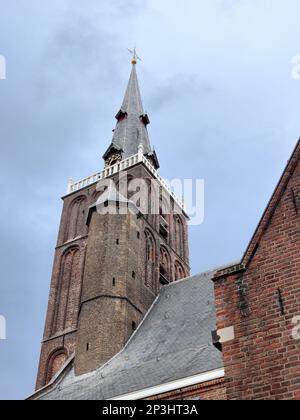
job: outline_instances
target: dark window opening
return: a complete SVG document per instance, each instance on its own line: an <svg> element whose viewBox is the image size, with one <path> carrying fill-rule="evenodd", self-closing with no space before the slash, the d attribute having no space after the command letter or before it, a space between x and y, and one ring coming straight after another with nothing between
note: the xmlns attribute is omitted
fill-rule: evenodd
<svg viewBox="0 0 300 420"><path fill-rule="evenodd" d="M164 285L168 285L169 284L169 280L161 273L160 274L160 284L164 286Z"/></svg>
<svg viewBox="0 0 300 420"><path fill-rule="evenodd" d="M136 329L136 324L133 320L132 325L132 330L135 331Z"/></svg>
<svg viewBox="0 0 300 420"><path fill-rule="evenodd" d="M137 238L140 239L140 232L137 232Z"/></svg>
<svg viewBox="0 0 300 420"><path fill-rule="evenodd" d="M160 217L160 221L159 230L160 234L163 238L167 238L169 234L169 225L167 221L166 220L162 214Z"/></svg>
<svg viewBox="0 0 300 420"><path fill-rule="evenodd" d="M89 351L90 346L88 342L86 345L86 351Z"/></svg>
<svg viewBox="0 0 300 420"><path fill-rule="evenodd" d="M160 269L160 281L161 285L168 285L169 283L169 281L167 277L167 273L164 267L161 264Z"/></svg>
<svg viewBox="0 0 300 420"><path fill-rule="evenodd" d="M136 275L134 271L132 273L132 278L135 279L136 277Z"/></svg>
<svg viewBox="0 0 300 420"><path fill-rule="evenodd" d="M117 239L116 242L117 245L119 245L119 239Z"/></svg>
<svg viewBox="0 0 300 420"><path fill-rule="evenodd" d="M114 288L116 284L116 279L114 277L113 279L113 284Z"/></svg>

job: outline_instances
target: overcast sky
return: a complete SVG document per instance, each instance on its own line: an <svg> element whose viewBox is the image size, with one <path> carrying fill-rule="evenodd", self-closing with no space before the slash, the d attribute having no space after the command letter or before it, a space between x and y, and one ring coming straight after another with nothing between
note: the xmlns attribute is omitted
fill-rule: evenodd
<svg viewBox="0 0 300 420"><path fill-rule="evenodd" d="M0 204L1 263L0 312L7 320L7 341L0 341L0 399L25 397L33 391L45 315L53 256L61 210L61 196L65 193L68 176L80 179L103 168L101 157L111 141L115 113L119 110L130 72L130 58L126 49L136 45L143 61L137 66L144 104L151 120L149 132L161 163L161 174L168 178L204 178L206 183L205 224L190 229L191 266L194 273L240 259L300 134L300 82L291 77L292 57L300 53L299 32L300 0L183 0L0 0L0 54L7 58L7 80L0 80L0 177L2 198Z"/></svg>

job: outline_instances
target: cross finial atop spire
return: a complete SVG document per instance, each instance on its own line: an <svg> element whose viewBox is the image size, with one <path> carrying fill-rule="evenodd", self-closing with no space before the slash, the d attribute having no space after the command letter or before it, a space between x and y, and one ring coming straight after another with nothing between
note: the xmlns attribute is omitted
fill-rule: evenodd
<svg viewBox="0 0 300 420"><path fill-rule="evenodd" d="M128 49L128 50L132 56L132 61L131 61L133 65L136 65L138 60L141 61L141 59L137 54L136 48L133 49L135 50Z"/></svg>

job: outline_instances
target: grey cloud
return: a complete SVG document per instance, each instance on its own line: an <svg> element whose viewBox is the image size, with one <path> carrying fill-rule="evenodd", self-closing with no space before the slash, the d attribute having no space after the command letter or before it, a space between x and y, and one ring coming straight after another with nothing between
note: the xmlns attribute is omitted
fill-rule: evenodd
<svg viewBox="0 0 300 420"><path fill-rule="evenodd" d="M52 261L61 209L60 197L65 191L68 175L78 179L102 168L101 156L111 140L114 116L120 106L130 70L130 58L126 49L136 42L144 59L138 67L144 104L151 119L150 138L155 145L161 162L161 174L169 178L181 177L206 178L206 219L202 226L191 229L191 258L193 272L198 272L240 257L299 134L299 83L290 78L290 58L299 52L298 31L299 2L295 0L266 2L210 1L189 0L188 8L184 1L139 0L89 1L53 0L49 2L11 0L2 4L0 19L0 53L7 57L7 81L0 81L0 180L1 192L0 211L1 257L0 312L8 319L8 340L0 343L0 398L22 398L33 390L48 292Z"/></svg>
<svg viewBox="0 0 300 420"><path fill-rule="evenodd" d="M197 98L197 100L205 100L205 98L213 92L213 88L209 81L199 81L198 77L194 75L187 76L183 74L175 74L163 84L158 83L153 86L147 105L157 113L161 111L161 109L171 105L175 107L180 107L180 101L184 98Z"/></svg>

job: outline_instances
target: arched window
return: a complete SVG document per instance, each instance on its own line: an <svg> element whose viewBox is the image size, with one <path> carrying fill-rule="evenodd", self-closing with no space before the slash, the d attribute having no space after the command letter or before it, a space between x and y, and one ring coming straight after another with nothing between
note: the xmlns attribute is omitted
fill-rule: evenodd
<svg viewBox="0 0 300 420"><path fill-rule="evenodd" d="M67 361L68 355L67 351L64 347L53 352L52 352L48 359L46 371L46 376L45 385L50 382L50 381L62 368L66 362Z"/></svg>
<svg viewBox="0 0 300 420"><path fill-rule="evenodd" d="M175 264L175 281L177 281L185 278L185 271L183 267L180 262L176 261Z"/></svg>
<svg viewBox="0 0 300 420"><path fill-rule="evenodd" d="M67 241L74 239L79 236L84 235L86 232L85 219L86 221L86 201L87 201L85 196L80 196L73 201L70 206L68 214L68 220L65 238L66 242Z"/></svg>
<svg viewBox="0 0 300 420"><path fill-rule="evenodd" d="M97 201L104 192L105 191L105 187L103 187L103 189L99 191L96 190L96 192L95 190L92 196L92 204L98 203L97 202Z"/></svg>
<svg viewBox="0 0 300 420"><path fill-rule="evenodd" d="M184 259L185 257L185 250L184 252L185 246L185 240L184 225L179 215L175 215L174 218L174 247L179 256Z"/></svg>
<svg viewBox="0 0 300 420"><path fill-rule="evenodd" d="M169 225L170 222L171 208L171 200L170 196L167 195L161 187L160 196L160 204L159 208L160 214L166 221Z"/></svg>
<svg viewBox="0 0 300 420"><path fill-rule="evenodd" d="M150 179L146 179L147 187L147 217L149 222L153 227L155 222L154 216L155 214L155 204L156 203L152 202L152 194L151 181Z"/></svg>
<svg viewBox="0 0 300 420"><path fill-rule="evenodd" d="M164 247L162 246L160 250L160 282L162 285L167 284L172 281L171 266L171 259L168 250Z"/></svg>
<svg viewBox="0 0 300 420"><path fill-rule="evenodd" d="M167 197L162 188L161 187L160 197L159 214L160 212L159 221L159 231L161 236L168 242L169 242L170 238L169 233L170 235L170 231L171 209L171 204L170 197Z"/></svg>
<svg viewBox="0 0 300 420"><path fill-rule="evenodd" d="M76 328L77 324L77 316L79 308L79 304L81 289L80 257L79 248L77 247L72 247L64 253L61 259L60 268L56 293L52 326L52 334L64 331L64 330Z"/></svg>
<svg viewBox="0 0 300 420"><path fill-rule="evenodd" d="M146 272L145 281L145 285L151 289L154 293L156 290L156 278L155 273L156 263L155 265L156 259L156 253L155 240L152 234L149 230L145 230L145 242L146 246L145 253L145 274Z"/></svg>

